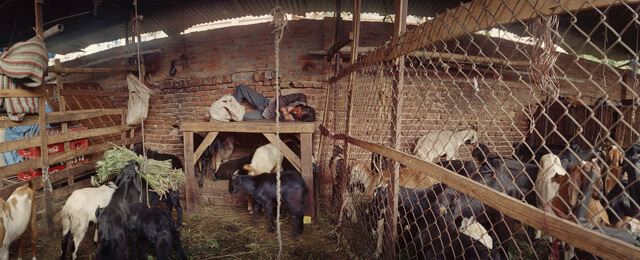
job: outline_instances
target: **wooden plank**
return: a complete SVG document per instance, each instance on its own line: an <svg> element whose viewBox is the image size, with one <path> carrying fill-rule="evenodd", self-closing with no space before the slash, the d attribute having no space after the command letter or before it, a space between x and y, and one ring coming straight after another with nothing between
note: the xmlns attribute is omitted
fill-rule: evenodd
<svg viewBox="0 0 640 260"><path fill-rule="evenodd" d="M47 140L49 144L55 144L80 139L112 134L119 133L126 130L132 129L134 127L126 126L125 127L119 126L112 126L114 127L109 127L76 132L72 132L64 134L59 134L48 136L48 140ZM19 140L2 143L4 144L0 148L0 153L18 150L38 146L41 142L40 138L35 137ZM65 151L68 151L67 147Z"/></svg>
<svg viewBox="0 0 640 260"><path fill-rule="evenodd" d="M108 143L102 143L104 144L93 145L85 148L68 151L62 152L64 153L54 154L50 155L49 163L52 164L72 159L76 157L102 152L113 148L112 144ZM142 140L139 138L131 138L129 139L121 140L117 140L111 143L119 146L123 145L127 145L127 144L140 142Z"/></svg>
<svg viewBox="0 0 640 260"><path fill-rule="evenodd" d="M50 175L50 180L52 184L54 184L64 180L71 176L72 177L80 177L88 174L92 172L95 168L95 162L88 162L88 163L80 165L57 172ZM6 198L18 187L25 185L27 181L20 180L20 182L14 183L0 189L0 198ZM33 181L34 187L37 190L43 188L42 181L42 177L38 176L31 179ZM3 179L4 182L8 179Z"/></svg>
<svg viewBox="0 0 640 260"><path fill-rule="evenodd" d="M484 1L472 1L438 15L433 19L422 24L410 31L392 40L390 44L382 46L356 63L344 69L337 75L329 80L330 84L359 69L369 65L378 64L421 49L428 49L433 43L447 41L469 33L492 28L498 25L505 25L520 21L525 22L543 16L548 16L618 5L624 3L611 0L595 0L575 1L569 0L547 1L538 1L534 2L515 0L488 0ZM640 0L623 1L629 5L640 3Z"/></svg>
<svg viewBox="0 0 640 260"><path fill-rule="evenodd" d="M194 186L196 182L194 174L194 166L195 164L193 158L194 158L193 139L193 132L183 132L185 166L184 164L186 177L185 184L186 208L187 212L196 212L196 196Z"/></svg>
<svg viewBox="0 0 640 260"><path fill-rule="evenodd" d="M25 88L23 89L0 89L0 98L9 97L39 97L43 96L41 92L35 89L29 89Z"/></svg>
<svg viewBox="0 0 640 260"><path fill-rule="evenodd" d="M14 164L8 165L1 167L0 168L0 178L4 178L10 176L15 175L18 173L38 168L42 165L39 159L31 159L25 161Z"/></svg>
<svg viewBox="0 0 640 260"><path fill-rule="evenodd" d="M394 160L425 175L436 179L463 193L467 194L494 208L499 211L532 227L541 230L549 230L552 236L591 253L607 259L628 259L632 256L640 256L640 250L634 246L620 240L609 237L597 231L587 229L577 224L555 216L546 214L541 210L474 181L470 179L447 170L433 163L424 161L416 157L376 144L353 138L348 136L345 141Z"/></svg>
<svg viewBox="0 0 640 260"><path fill-rule="evenodd" d="M286 159L295 167L297 171L302 172L301 161L301 159L280 139L274 134L263 133L265 134L263 134L272 144L276 145L275 144L279 143L280 147L280 150Z"/></svg>
<svg viewBox="0 0 640 260"><path fill-rule="evenodd" d="M352 43L353 40L349 39L345 39L334 43L329 49L327 53L327 59L330 60L334 54L338 53L343 47L350 43Z"/></svg>
<svg viewBox="0 0 640 260"><path fill-rule="evenodd" d="M79 74L96 74L111 73L122 72L137 71L137 68L133 67L128 67L106 68L73 68L57 67L53 67L48 67L48 72L56 73Z"/></svg>
<svg viewBox="0 0 640 260"><path fill-rule="evenodd" d="M305 134L301 134L301 159L302 169L301 173L303 178L309 189L309 197L305 200L312 202L312 205L308 206L305 212L305 216L309 216L312 217L312 221L317 221L314 223L318 223L319 218L318 187L314 185L314 181L312 161L312 148L313 144L312 139L312 134L308 133L303 133Z"/></svg>
<svg viewBox="0 0 640 260"><path fill-rule="evenodd" d="M83 131L72 132L65 134L58 134L49 136L49 143L54 143L52 144L70 141L79 139L95 137L99 136L116 134L136 127L128 126L124 126L116 125L118 126L104 127L106 128L91 129Z"/></svg>
<svg viewBox="0 0 640 260"><path fill-rule="evenodd" d="M2 143L2 146L0 146L0 153L8 152L17 150L22 149L39 146L41 142L41 138L37 137L34 137L30 138L12 141Z"/></svg>
<svg viewBox="0 0 640 260"><path fill-rule="evenodd" d="M458 54L443 52L421 51L415 51L406 54L406 56L417 57L425 57L433 59L440 59L444 61L450 60L451 61L455 61L467 63L495 64L519 67L530 66L530 61L526 60L509 60L500 58ZM358 54L365 53L369 53L374 51L379 47L373 47L369 46L367 47L359 47L357 51ZM320 55L324 56L328 54L328 50L308 50L307 53L311 55ZM346 46L339 50L341 54L349 55L353 56L354 54L353 50L350 46Z"/></svg>
<svg viewBox="0 0 640 260"><path fill-rule="evenodd" d="M59 93L63 96L81 96L102 97L117 97L126 98L129 96L129 92L110 91L90 90L80 90L64 89L66 90L61 90Z"/></svg>
<svg viewBox="0 0 640 260"><path fill-rule="evenodd" d="M55 190L52 194L52 199L56 200L70 196L72 192L78 189L87 187L91 186L91 182L90 184L91 179L86 179L68 186L61 188Z"/></svg>
<svg viewBox="0 0 640 260"><path fill-rule="evenodd" d="M213 142L215 138L218 134L218 132L209 132L203 141L197 149L194 154L193 162L194 164L195 165L200 157L204 152L207 147Z"/></svg>
<svg viewBox="0 0 640 260"><path fill-rule="evenodd" d="M81 120L98 117L106 115L117 115L121 114L124 110L126 113L126 109L92 109L88 110L84 110L68 111L64 114L60 112L52 112L47 114L47 122L48 124L61 122ZM33 115L27 115L23 121L19 122L15 122L8 120L0 120L0 128L14 127L18 126L31 125L38 124L38 120L37 116Z"/></svg>
<svg viewBox="0 0 640 260"><path fill-rule="evenodd" d="M199 131L216 132L229 132L252 133L276 133L275 121L265 120L260 120L258 121L230 122L180 122L180 130L184 132L195 132ZM314 122L280 122L280 133L313 133L316 127Z"/></svg>

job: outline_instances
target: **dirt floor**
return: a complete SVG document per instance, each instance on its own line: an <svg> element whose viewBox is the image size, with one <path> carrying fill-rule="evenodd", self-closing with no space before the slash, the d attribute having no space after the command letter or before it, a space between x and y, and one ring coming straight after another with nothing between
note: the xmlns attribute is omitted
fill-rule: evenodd
<svg viewBox="0 0 640 260"><path fill-rule="evenodd" d="M183 227L181 233L182 244L189 259L276 259L278 252L278 242L276 233L269 233L266 217L261 214L254 223L245 209L236 208L225 206L203 206L194 214L185 213ZM292 229L292 216L285 211L281 226L282 230L283 250L282 259L346 259L336 245L336 239L332 232L333 226L322 220L318 224L306 225L303 235L294 235ZM59 259L61 253L60 244L62 235L60 230L56 230L56 235L51 237L40 235L37 247L37 259ZM90 227L78 252L79 259L94 259L95 247L92 240L95 227ZM11 258L17 258L17 248L11 251ZM149 246L146 253L155 256L154 250Z"/></svg>

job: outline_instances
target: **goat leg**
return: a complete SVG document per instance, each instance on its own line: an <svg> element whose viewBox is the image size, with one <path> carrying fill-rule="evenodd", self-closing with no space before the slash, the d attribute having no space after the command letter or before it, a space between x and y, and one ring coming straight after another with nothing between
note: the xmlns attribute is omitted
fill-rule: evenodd
<svg viewBox="0 0 640 260"><path fill-rule="evenodd" d="M273 213L273 207L271 204L271 202L266 202L263 207L266 213L267 218L269 223L269 232L274 232L275 230L274 218Z"/></svg>
<svg viewBox="0 0 640 260"><path fill-rule="evenodd" d="M217 179L215 175L215 171L213 165L213 160L209 159L209 163L211 172L211 176L213 180L213 181L217 181Z"/></svg>
<svg viewBox="0 0 640 260"><path fill-rule="evenodd" d="M205 175L204 171L206 171L206 162L203 158L202 163L203 164L205 165L201 167L200 177L199 186L201 189L203 186L204 175Z"/></svg>

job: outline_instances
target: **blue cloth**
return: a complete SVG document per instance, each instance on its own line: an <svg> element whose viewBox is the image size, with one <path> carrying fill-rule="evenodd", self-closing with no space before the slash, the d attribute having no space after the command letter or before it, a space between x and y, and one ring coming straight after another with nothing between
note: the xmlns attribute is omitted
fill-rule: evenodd
<svg viewBox="0 0 640 260"><path fill-rule="evenodd" d="M243 117L243 121L250 120L259 120L263 119L262 115L265 107L269 105L270 100L251 88L243 84L239 84L236 88L233 95L236 100L240 103L245 100L260 112L251 111L246 113Z"/></svg>
<svg viewBox="0 0 640 260"><path fill-rule="evenodd" d="M5 131L5 135L6 141L13 141L22 139L34 136L38 136L39 129L39 125L30 125L28 126L9 127ZM5 165L15 164L22 161L24 158L18 155L17 151L8 152L2 153L2 158L4 161ZM45 112L48 113L53 112L47 103L45 106ZM46 128L50 128L51 126L47 124Z"/></svg>

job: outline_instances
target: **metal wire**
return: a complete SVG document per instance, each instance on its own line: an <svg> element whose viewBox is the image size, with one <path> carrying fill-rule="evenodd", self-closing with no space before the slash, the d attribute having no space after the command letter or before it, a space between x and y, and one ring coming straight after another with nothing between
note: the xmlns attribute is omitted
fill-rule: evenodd
<svg viewBox="0 0 640 260"><path fill-rule="evenodd" d="M506 2L497 13L484 1L475 1L446 12L446 24L437 17L365 55L331 84L328 118L326 128L343 134L349 126L350 137L384 146L415 157L410 160L430 161L545 212L545 217L564 216L581 225L583 233L590 229L604 234L631 237L640 235L627 221L635 222L640 216L640 168L640 156L633 156L633 145L639 142L637 115L637 88L625 78L630 71L605 60L587 60L583 54L589 48L593 56L608 57L612 42L632 55L637 55L621 38L625 32L611 26L602 11L614 6L626 13L636 13L637 6L619 0L598 9L585 1L580 11L559 4L558 25L539 11L525 18ZM535 230L520 219L514 219L446 183L439 183L409 167L401 166L396 226L392 228L384 210L391 204L386 197L390 190L394 161L362 147L350 145L346 162L341 155L343 142L324 138L319 153L322 165L321 192L335 224L340 223L339 242L349 256L366 259L388 257L391 249L398 258L421 259L444 258L476 259L480 258L543 259L567 253L581 259L610 253L593 250L600 241L594 239L592 248L573 248L574 241L558 241L563 231L550 226ZM402 91L395 97L393 89L400 81L395 77L397 68L391 60L403 56L406 69ZM569 36L578 36L585 42L582 50L567 42ZM581 12L588 12L598 17L590 29L576 22L594 18ZM394 149L393 130L398 128L401 123L399 149ZM604 45L592 36L603 30L610 41ZM622 164L611 162L608 155L622 152ZM536 31L529 26L528 19L541 16ZM549 161L555 166L548 180L544 179ZM435 157L421 156L415 153L417 146ZM345 189L338 182L339 176L347 176ZM624 30L639 22L636 14ZM349 107L352 114L350 126L346 124ZM544 71L548 77L542 80L536 71ZM397 239L384 230L397 230ZM350 87L354 90L350 105L348 99ZM537 59L545 68L530 64ZM341 172L340 164L346 164L347 172ZM399 114L399 121L392 120L392 114ZM555 161L548 154L552 153L560 159ZM622 211L620 201L628 203ZM581 202L589 207L581 211ZM401 107L394 100L403 100ZM524 5L536 5L525 0Z"/></svg>

